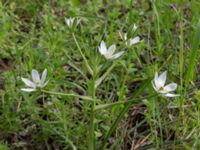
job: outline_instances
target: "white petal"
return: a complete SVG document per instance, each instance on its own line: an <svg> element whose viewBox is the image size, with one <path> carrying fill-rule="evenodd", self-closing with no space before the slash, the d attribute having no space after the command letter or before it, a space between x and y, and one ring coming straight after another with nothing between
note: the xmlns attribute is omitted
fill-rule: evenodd
<svg viewBox="0 0 200 150"><path fill-rule="evenodd" d="M65 21L68 26L70 26L70 20L65 18Z"/></svg>
<svg viewBox="0 0 200 150"><path fill-rule="evenodd" d="M115 59L121 56L125 51L120 51L122 52L119 52L112 56L110 59Z"/></svg>
<svg viewBox="0 0 200 150"><path fill-rule="evenodd" d="M176 97L181 95L178 94L174 94L168 93L164 95L167 97Z"/></svg>
<svg viewBox="0 0 200 150"><path fill-rule="evenodd" d="M70 20L66 20L67 25L70 27Z"/></svg>
<svg viewBox="0 0 200 150"><path fill-rule="evenodd" d="M159 85L159 87L164 87L166 80L167 75L167 71L164 72L159 76L157 81L157 85Z"/></svg>
<svg viewBox="0 0 200 150"><path fill-rule="evenodd" d="M131 37L130 41L130 45L136 44L136 43L140 42L140 37L136 36L138 37L136 37L132 39Z"/></svg>
<svg viewBox="0 0 200 150"><path fill-rule="evenodd" d="M124 39L126 42L127 38L127 33L124 33Z"/></svg>
<svg viewBox="0 0 200 150"><path fill-rule="evenodd" d="M72 27L74 22L75 18L70 18L69 25L69 27Z"/></svg>
<svg viewBox="0 0 200 150"><path fill-rule="evenodd" d="M42 74L41 80L41 84L45 84L44 83L46 79L47 73L47 69L45 69Z"/></svg>
<svg viewBox="0 0 200 150"><path fill-rule="evenodd" d="M160 85L158 81L159 76L158 78L158 73L156 71L154 78L154 84L157 91L162 87Z"/></svg>
<svg viewBox="0 0 200 150"><path fill-rule="evenodd" d="M152 85L155 91L158 92L159 92L159 90L156 86L154 81L152 81Z"/></svg>
<svg viewBox="0 0 200 150"><path fill-rule="evenodd" d="M107 50L106 45L104 41L102 41L99 48L99 52L103 55L106 54Z"/></svg>
<svg viewBox="0 0 200 150"><path fill-rule="evenodd" d="M29 87L36 88L36 85L31 81L25 78L21 78L24 83Z"/></svg>
<svg viewBox="0 0 200 150"><path fill-rule="evenodd" d="M72 27L73 23L75 18L71 18L67 19L65 17L65 21L68 26L68 27Z"/></svg>
<svg viewBox="0 0 200 150"><path fill-rule="evenodd" d="M36 91L36 89L34 88L22 88L21 91L30 92Z"/></svg>
<svg viewBox="0 0 200 150"><path fill-rule="evenodd" d="M164 91L171 92L171 91L175 91L177 87L177 84L176 83L173 83L169 84L164 87Z"/></svg>
<svg viewBox="0 0 200 150"><path fill-rule="evenodd" d="M116 49L116 45L114 44L110 46L108 50L108 55L111 56L112 56Z"/></svg>
<svg viewBox="0 0 200 150"><path fill-rule="evenodd" d="M46 83L45 81L45 83L41 85L41 88L45 87L49 82L48 80Z"/></svg>
<svg viewBox="0 0 200 150"><path fill-rule="evenodd" d="M33 82L37 83L40 82L41 82L39 74L37 70L33 69L32 72L32 78Z"/></svg>

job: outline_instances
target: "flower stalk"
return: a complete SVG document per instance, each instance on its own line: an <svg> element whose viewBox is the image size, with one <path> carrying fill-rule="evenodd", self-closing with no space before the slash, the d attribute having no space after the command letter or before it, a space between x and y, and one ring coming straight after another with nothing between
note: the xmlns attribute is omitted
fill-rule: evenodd
<svg viewBox="0 0 200 150"><path fill-rule="evenodd" d="M65 93L50 91L44 90L40 90L45 93L57 95L64 96L68 96L75 97L86 100L90 101L94 101L93 100L91 97L87 96L83 96L71 93Z"/></svg>
<svg viewBox="0 0 200 150"><path fill-rule="evenodd" d="M92 80L90 85L89 86L93 101L91 101L90 117L89 133L89 135L88 146L89 150L96 150L96 144L95 129L95 121L94 123L95 118L95 114L96 98L96 90L95 83L95 79L93 76L93 80Z"/></svg>
<svg viewBox="0 0 200 150"><path fill-rule="evenodd" d="M93 74L93 71L90 66L87 60L80 47L74 34L73 32L72 34L73 38L81 55L86 65L86 66L88 69L91 75Z"/></svg>

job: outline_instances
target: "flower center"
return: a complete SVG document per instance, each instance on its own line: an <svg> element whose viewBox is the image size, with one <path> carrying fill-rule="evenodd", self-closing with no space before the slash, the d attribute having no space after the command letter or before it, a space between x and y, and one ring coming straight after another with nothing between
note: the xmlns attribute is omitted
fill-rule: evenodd
<svg viewBox="0 0 200 150"><path fill-rule="evenodd" d="M163 85L162 88L161 86L159 90L161 91L165 90L164 89Z"/></svg>
<svg viewBox="0 0 200 150"><path fill-rule="evenodd" d="M106 58L110 58L112 55L110 53L106 53L105 56Z"/></svg>
<svg viewBox="0 0 200 150"><path fill-rule="evenodd" d="M35 84L40 85L42 83L40 82L35 82Z"/></svg>

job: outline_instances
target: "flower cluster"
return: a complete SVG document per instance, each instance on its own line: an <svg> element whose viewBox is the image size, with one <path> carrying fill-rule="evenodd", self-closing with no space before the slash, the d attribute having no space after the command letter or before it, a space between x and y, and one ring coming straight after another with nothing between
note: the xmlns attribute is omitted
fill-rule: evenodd
<svg viewBox="0 0 200 150"><path fill-rule="evenodd" d="M167 85L165 85L167 77L167 71L165 71L159 76L157 72L155 74L152 84L153 87L156 92L167 97L176 97L180 95L178 94L173 94L172 92L176 90L177 86L177 84L175 83L171 83ZM44 80L46 80L47 73L47 69L44 70L41 77L40 76L37 70L33 69L31 74L32 76L32 81L26 78L21 78L24 83L25 83L26 87L27 88L23 88L20 90L27 92L32 92L37 90L37 88L44 88L48 83L49 82ZM102 40L98 49L101 55L103 55L106 59L111 60L119 58L119 57L125 53L124 49L117 53L115 53L116 49L116 44L114 44L110 46L107 48L106 43L103 41ZM140 42L141 42L140 37L130 38L128 40L127 35L127 33L124 33L123 36L121 36L127 46L131 46ZM76 26L78 23L79 25L80 19L74 18L67 18L69 19L65 19L66 23L69 28L72 28L75 24L76 22ZM133 30L135 31L137 28L136 24L135 26L134 24Z"/></svg>
<svg viewBox="0 0 200 150"><path fill-rule="evenodd" d="M108 49L105 42L103 41L101 41L99 48L98 48L101 55L102 55L107 59L115 59L119 57L123 54L124 54L125 51L123 50L115 54L114 53L116 49L116 45L115 44L111 45ZM130 46L131 46L140 42L140 38L138 36L134 38L127 39L127 33L124 34L125 45Z"/></svg>

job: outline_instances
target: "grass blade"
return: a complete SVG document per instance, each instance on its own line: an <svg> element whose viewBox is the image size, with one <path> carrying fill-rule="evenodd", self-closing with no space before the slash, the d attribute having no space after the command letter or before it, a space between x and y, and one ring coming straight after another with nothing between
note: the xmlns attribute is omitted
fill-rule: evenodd
<svg viewBox="0 0 200 150"><path fill-rule="evenodd" d="M161 40L160 25L160 20L158 11L156 6L156 2L154 0L152 4L153 4L153 9L155 20L154 28L155 30L155 35L156 43L159 56L160 55L163 53Z"/></svg>
<svg viewBox="0 0 200 150"><path fill-rule="evenodd" d="M197 26L195 34L192 45L192 47L189 58L189 63L188 70L187 70L185 83L186 87L188 86L189 82L189 81L194 79L194 75L197 62L196 60L198 55L198 48L200 40L200 21L199 19Z"/></svg>

